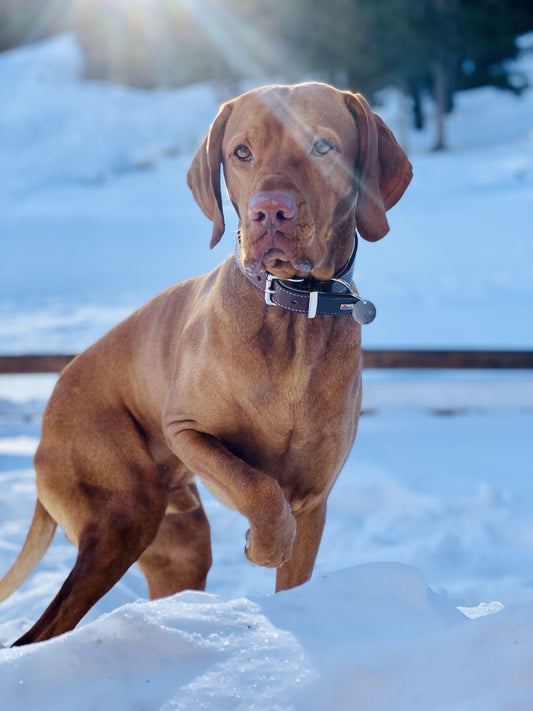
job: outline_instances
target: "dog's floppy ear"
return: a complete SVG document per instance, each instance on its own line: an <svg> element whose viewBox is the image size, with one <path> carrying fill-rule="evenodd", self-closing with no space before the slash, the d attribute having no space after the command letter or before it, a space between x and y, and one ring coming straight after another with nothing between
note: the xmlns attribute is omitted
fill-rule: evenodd
<svg viewBox="0 0 533 711"><path fill-rule="evenodd" d="M204 213L213 223L213 229L210 247L213 248L220 240L224 232L225 227L222 204L220 173L220 169L222 161L222 143L225 127L231 111L231 105L228 103L223 105L211 126L207 136L196 153L187 175L187 182L196 201Z"/></svg>
<svg viewBox="0 0 533 711"><path fill-rule="evenodd" d="M405 153L381 118L372 112L366 101L361 95L344 92L345 100L358 128L359 136L359 152L356 164L356 178L359 190L356 206L356 225L362 237L370 241L377 241L387 234L389 227L385 213L389 209L400 199L412 178L412 167Z"/></svg>

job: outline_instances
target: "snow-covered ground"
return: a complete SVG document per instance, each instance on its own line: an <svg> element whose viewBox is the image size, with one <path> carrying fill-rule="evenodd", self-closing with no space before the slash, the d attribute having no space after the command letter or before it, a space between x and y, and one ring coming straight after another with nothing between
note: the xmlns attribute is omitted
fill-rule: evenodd
<svg viewBox="0 0 533 711"><path fill-rule="evenodd" d="M364 413L356 445L331 496L325 533L313 580L302 588L272 596L273 572L249 565L243 554L245 521L202 490L213 533L214 562L206 593L185 593L163 601L147 602L144 580L135 566L93 610L77 630L61 638L26 648L0 651L1 709L91 709L289 711L391 711L531 711L533 704L533 373L365 372ZM186 188L185 175L193 150L214 115L220 96L206 84L177 91L144 92L80 80L83 60L72 38L63 38L0 56L0 352L70 352L82 349L137 306L171 283L214 267L231 249L234 221L228 205L228 234L213 252L208 251L209 225ZM401 202L390 212L391 234L377 244L361 244L357 262L357 286L379 307L376 322L363 330L366 347L533 347L533 90L518 98L487 88L459 95L457 111L449 121L450 153L436 156L427 151L430 135L408 137L416 177ZM39 438L40 416L56 376L0 376L0 575L15 558L28 527L35 495L32 455ZM75 553L60 531L47 555L30 580L0 607L0 641L7 645L42 612L71 568ZM388 95L380 113L393 128L401 125L394 96ZM533 78L533 58L523 57L522 68Z"/></svg>

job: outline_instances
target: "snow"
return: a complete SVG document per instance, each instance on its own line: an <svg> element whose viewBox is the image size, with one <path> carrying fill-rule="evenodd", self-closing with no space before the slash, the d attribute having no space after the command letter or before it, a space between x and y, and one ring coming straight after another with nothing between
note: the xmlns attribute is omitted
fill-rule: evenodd
<svg viewBox="0 0 533 711"><path fill-rule="evenodd" d="M213 594L187 592L159 601L130 603L57 640L2 652L0 678L4 699L10 699L9 708L39 708L42 699L52 700L56 710L100 708L157 709L172 711L236 709L240 711L305 709L320 711L330 708L367 710L410 709L529 709L533 691L530 662L533 651L533 605L469 620L429 590L420 572L398 564L370 564L314 580L302 588L280 594L223 602Z"/></svg>
<svg viewBox="0 0 533 711"><path fill-rule="evenodd" d="M39 709L45 699L56 708L165 710L356 711L530 711L533 706L533 500L532 477L533 372L365 371L363 413L356 444L330 497L327 522L313 580L300 588L273 596L273 572L249 565L242 553L247 522L201 489L212 528L214 561L206 593L188 592L149 603L144 580L135 565L73 632L48 642L23 648L7 648L43 611L70 570L76 553L61 532L31 578L0 607L0 684L3 709ZM65 36L0 55L0 94L5 97L0 114L0 339L2 352L77 352L158 291L179 280L211 269L229 252L235 221L227 204L228 233L218 249L208 251L210 226L186 189L185 174L193 151L218 108L220 93L210 85L147 92L82 80L83 58L73 36ZM533 246L530 223L533 192L533 90L517 98L488 88L461 94L449 123L450 152L432 155L430 133L407 136L416 179L390 215L391 234L378 244L360 244L356 279L361 293L377 303L378 318L363 330L365 347L441 347L532 348ZM22 545L34 504L36 483L31 459L39 438L40 418L56 375L0 376L0 574L8 568ZM395 130L401 126L397 97L388 91L378 111ZM533 79L532 56L523 54L518 67Z"/></svg>

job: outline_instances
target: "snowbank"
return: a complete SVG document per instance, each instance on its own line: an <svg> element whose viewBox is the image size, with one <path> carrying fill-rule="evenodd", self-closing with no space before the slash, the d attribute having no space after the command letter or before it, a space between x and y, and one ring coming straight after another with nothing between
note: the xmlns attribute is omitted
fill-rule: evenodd
<svg viewBox="0 0 533 711"><path fill-rule="evenodd" d="M281 594L222 602L212 594L186 592L164 600L128 604L73 632L45 643L0 652L0 684L6 709L39 708L43 698L58 711L71 711L73 703L79 711L126 709L177 711L233 709L237 711L354 711L408 710L499 711L506 709L529 709L533 694L533 606L525 606L470 620L429 589L422 575L415 569L395 564L373 564L342 571Z"/></svg>
<svg viewBox="0 0 533 711"><path fill-rule="evenodd" d="M36 190L58 185L73 184L98 185L114 176L134 170L150 170L163 156L192 151L201 132L206 130L217 109L217 98L210 86L195 86L177 91L156 90L148 92L120 86L82 80L84 60L75 36L68 35L0 54L0 95L10 98L4 101L0 115L1 197L23 196Z"/></svg>

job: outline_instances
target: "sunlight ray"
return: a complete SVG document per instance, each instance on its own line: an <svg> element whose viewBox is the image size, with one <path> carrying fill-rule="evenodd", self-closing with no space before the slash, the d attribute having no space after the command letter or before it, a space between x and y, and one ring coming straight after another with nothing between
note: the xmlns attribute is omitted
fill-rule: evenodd
<svg viewBox="0 0 533 711"><path fill-rule="evenodd" d="M258 47L264 42L264 37L252 24L220 3L200 2L193 0L183 0L183 6L198 26L205 34L212 44L225 60L230 68L238 76L245 74L257 80L264 80L266 76L264 68L254 56ZM254 47L254 52L248 51L247 46ZM238 42L234 41L236 37L240 38Z"/></svg>

